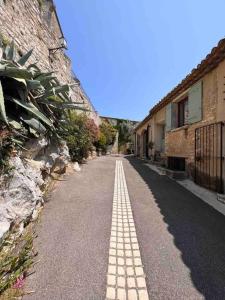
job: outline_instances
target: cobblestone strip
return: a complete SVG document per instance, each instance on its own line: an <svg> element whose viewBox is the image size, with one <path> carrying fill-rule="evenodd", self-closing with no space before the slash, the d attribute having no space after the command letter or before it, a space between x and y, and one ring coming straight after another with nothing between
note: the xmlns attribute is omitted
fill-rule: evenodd
<svg viewBox="0 0 225 300"><path fill-rule="evenodd" d="M107 284L106 299L109 300L113 299L120 300L149 300L148 294L146 286L145 276L141 259L139 248L131 206L123 168L122 161L118 160L116 162L115 176L114 193L113 203L112 220L110 244L108 272L107 277Z"/></svg>

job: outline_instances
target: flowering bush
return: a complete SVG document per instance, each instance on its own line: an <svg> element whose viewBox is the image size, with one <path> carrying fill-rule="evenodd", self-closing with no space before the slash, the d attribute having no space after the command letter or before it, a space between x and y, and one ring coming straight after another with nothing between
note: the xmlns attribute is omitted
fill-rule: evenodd
<svg viewBox="0 0 225 300"><path fill-rule="evenodd" d="M99 129L99 137L97 141L96 140L95 145L97 149L98 150L102 149L104 153L105 152L107 151L107 146L111 145L114 143L117 131L112 125L104 121L100 126Z"/></svg>
<svg viewBox="0 0 225 300"><path fill-rule="evenodd" d="M98 127L95 123L93 119L91 119L87 118L86 122L86 126L89 131L90 136L91 138L91 142L94 144L97 140L98 142L98 140L100 136L100 131Z"/></svg>
<svg viewBox="0 0 225 300"><path fill-rule="evenodd" d="M98 140L99 135L99 131L93 120L88 118L85 114L78 114L71 111L69 121L65 126L65 130L63 133L63 137L66 141L69 148L70 154L72 161L82 162L83 158L87 158L90 150L92 150L94 142Z"/></svg>

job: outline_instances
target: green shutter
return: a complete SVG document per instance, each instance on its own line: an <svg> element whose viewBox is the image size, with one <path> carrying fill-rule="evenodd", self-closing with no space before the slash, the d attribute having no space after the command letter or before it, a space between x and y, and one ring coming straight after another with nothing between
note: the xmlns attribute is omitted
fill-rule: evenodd
<svg viewBox="0 0 225 300"><path fill-rule="evenodd" d="M202 81L201 81L196 84L192 86L189 92L188 99L188 108L189 112L188 119L188 123L192 124L193 123L198 122L202 120Z"/></svg>
<svg viewBox="0 0 225 300"><path fill-rule="evenodd" d="M177 104L175 103L169 103L166 107L166 131L171 131L169 130L173 129L177 127Z"/></svg>
<svg viewBox="0 0 225 300"><path fill-rule="evenodd" d="M172 117L172 106L170 102L166 107L166 131L170 131L172 127L171 125Z"/></svg>

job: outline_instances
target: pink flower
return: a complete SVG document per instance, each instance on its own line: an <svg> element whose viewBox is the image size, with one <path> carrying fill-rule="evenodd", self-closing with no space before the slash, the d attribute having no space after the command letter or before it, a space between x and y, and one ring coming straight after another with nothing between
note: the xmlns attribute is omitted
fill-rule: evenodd
<svg viewBox="0 0 225 300"><path fill-rule="evenodd" d="M21 275L21 276L17 278L16 282L13 286L14 289L19 289L23 287L25 282L25 280L24 275Z"/></svg>

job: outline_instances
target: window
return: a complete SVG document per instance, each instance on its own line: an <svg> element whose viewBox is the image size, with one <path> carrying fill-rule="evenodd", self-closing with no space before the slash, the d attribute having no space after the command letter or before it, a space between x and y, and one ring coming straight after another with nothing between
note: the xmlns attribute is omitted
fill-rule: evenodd
<svg viewBox="0 0 225 300"><path fill-rule="evenodd" d="M185 158L179 157L168 157L168 169L178 171L185 171Z"/></svg>
<svg viewBox="0 0 225 300"><path fill-rule="evenodd" d="M179 102L178 103L178 112L177 127L179 127L183 126L188 123L188 98L186 98L184 99Z"/></svg>
<svg viewBox="0 0 225 300"><path fill-rule="evenodd" d="M191 87L185 97L181 98L181 101L177 102L172 100L171 98L171 102L167 104L166 109L166 132L173 130L175 128L183 126L187 124L192 124L201 121L203 117L202 105L203 101L203 84L201 80Z"/></svg>

